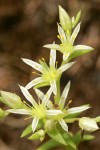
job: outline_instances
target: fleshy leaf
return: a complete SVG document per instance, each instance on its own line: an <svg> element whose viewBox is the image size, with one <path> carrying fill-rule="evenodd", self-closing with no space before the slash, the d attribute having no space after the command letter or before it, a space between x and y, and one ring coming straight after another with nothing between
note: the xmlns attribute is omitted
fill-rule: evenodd
<svg viewBox="0 0 100 150"><path fill-rule="evenodd" d="M22 138L26 136L32 132L32 125L30 123L30 125L26 127L26 128L21 135L21 139Z"/></svg>
<svg viewBox="0 0 100 150"><path fill-rule="evenodd" d="M59 143L60 143L67 146L66 142L59 131L58 132L57 128L53 128L49 133L48 131L48 135L53 139Z"/></svg>
<svg viewBox="0 0 100 150"><path fill-rule="evenodd" d="M51 150L57 147L61 146L62 148L62 145L56 141L52 139L49 140L41 145L41 146L36 149L39 150Z"/></svg>

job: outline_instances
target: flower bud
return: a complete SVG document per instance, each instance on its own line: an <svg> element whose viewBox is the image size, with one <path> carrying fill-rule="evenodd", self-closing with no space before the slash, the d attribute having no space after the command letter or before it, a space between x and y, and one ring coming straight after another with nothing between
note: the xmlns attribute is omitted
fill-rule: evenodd
<svg viewBox="0 0 100 150"><path fill-rule="evenodd" d="M82 130L85 130L91 132L98 130L99 128L97 125L96 121L92 119L87 117L84 117L79 120L79 125Z"/></svg>
<svg viewBox="0 0 100 150"><path fill-rule="evenodd" d="M31 135L28 139L33 140L41 139L40 140L42 141L44 138L45 134L44 130L40 129L40 130Z"/></svg>
<svg viewBox="0 0 100 150"><path fill-rule="evenodd" d="M22 102L20 98L20 97L13 93L9 92L1 91L1 95L3 99L2 98L2 102L9 106L9 107L14 108L20 108L21 104L22 106Z"/></svg>
<svg viewBox="0 0 100 150"><path fill-rule="evenodd" d="M59 7L59 18L60 16L59 20L60 18L60 23L63 29L67 32L69 31L69 35L71 33L72 27L72 23L70 18L66 11L60 6Z"/></svg>

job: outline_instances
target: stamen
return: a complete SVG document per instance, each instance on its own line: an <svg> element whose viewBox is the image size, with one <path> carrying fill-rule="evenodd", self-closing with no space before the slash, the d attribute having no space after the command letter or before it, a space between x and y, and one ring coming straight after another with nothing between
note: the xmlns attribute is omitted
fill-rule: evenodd
<svg viewBox="0 0 100 150"><path fill-rule="evenodd" d="M39 75L42 75L38 73L34 71L34 72L31 73L41 76Z"/></svg>
<svg viewBox="0 0 100 150"><path fill-rule="evenodd" d="M44 60L46 59L42 58L43 61L46 61Z"/></svg>
<svg viewBox="0 0 100 150"><path fill-rule="evenodd" d="M25 101L23 101L24 104L30 108L32 108L32 106L31 106Z"/></svg>
<svg viewBox="0 0 100 150"><path fill-rule="evenodd" d="M31 115L30 117L24 118L24 120L28 120L28 119L32 118Z"/></svg>
<svg viewBox="0 0 100 150"><path fill-rule="evenodd" d="M69 100L69 101L65 108L68 109L70 104L72 103L72 100Z"/></svg>
<svg viewBox="0 0 100 150"><path fill-rule="evenodd" d="M61 39L60 35L57 35L57 38L60 39Z"/></svg>

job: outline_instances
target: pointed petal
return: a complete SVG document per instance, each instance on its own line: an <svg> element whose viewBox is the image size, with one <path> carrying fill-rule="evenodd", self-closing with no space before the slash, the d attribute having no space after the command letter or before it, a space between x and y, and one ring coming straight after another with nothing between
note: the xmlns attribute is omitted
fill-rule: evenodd
<svg viewBox="0 0 100 150"><path fill-rule="evenodd" d="M38 77L36 78L30 82L24 87L27 89L29 89L38 84L44 82L44 81L42 77Z"/></svg>
<svg viewBox="0 0 100 150"><path fill-rule="evenodd" d="M23 61L30 66L35 69L41 72L42 72L43 68L40 64L36 62L29 59L23 58L22 59Z"/></svg>
<svg viewBox="0 0 100 150"><path fill-rule="evenodd" d="M44 97L42 103L45 107L46 106L50 97L52 93L52 87L50 87L50 88Z"/></svg>
<svg viewBox="0 0 100 150"><path fill-rule="evenodd" d="M33 133L34 133L37 127L39 120L39 118L35 117L34 118L32 122L32 127Z"/></svg>
<svg viewBox="0 0 100 150"><path fill-rule="evenodd" d="M55 69L56 56L56 51L52 49L51 48L50 55L50 65L49 63L50 67L54 67Z"/></svg>
<svg viewBox="0 0 100 150"><path fill-rule="evenodd" d="M60 110L47 110L46 113L47 111L47 116L54 116L63 114L64 113Z"/></svg>
<svg viewBox="0 0 100 150"><path fill-rule="evenodd" d="M50 83L53 93L56 95L57 93L56 81L55 80Z"/></svg>
<svg viewBox="0 0 100 150"><path fill-rule="evenodd" d="M68 95L68 94L70 87L70 82L68 82L68 83L65 87L62 93L59 103L60 108L64 108L65 102Z"/></svg>
<svg viewBox="0 0 100 150"><path fill-rule="evenodd" d="M72 63L68 63L62 66L57 70L61 73L62 73L73 65L75 62L70 62Z"/></svg>
<svg viewBox="0 0 100 150"><path fill-rule="evenodd" d="M37 95L41 101L42 101L45 95L42 91L36 88L34 89Z"/></svg>
<svg viewBox="0 0 100 150"><path fill-rule="evenodd" d="M90 106L88 105L82 105L84 106L74 107L67 110L67 114L71 114L78 113L82 112L90 108Z"/></svg>
<svg viewBox="0 0 100 150"><path fill-rule="evenodd" d="M93 48L89 46L83 45L77 45L73 48L75 48L75 50L93 50Z"/></svg>
<svg viewBox="0 0 100 150"><path fill-rule="evenodd" d="M65 51L63 55L63 59L65 62L68 58L70 54L71 53L66 53Z"/></svg>
<svg viewBox="0 0 100 150"><path fill-rule="evenodd" d="M43 92L42 91L38 89L34 89L40 100L43 101L44 96L45 96ZM51 101L49 100L48 99L47 106L49 109L53 108L53 105Z"/></svg>
<svg viewBox="0 0 100 150"><path fill-rule="evenodd" d="M74 30L71 36L70 40L72 44L73 44L79 32L80 28L80 23L79 23Z"/></svg>
<svg viewBox="0 0 100 150"><path fill-rule="evenodd" d="M21 86L19 86L22 92L25 97L33 106L37 105L37 104L30 93L28 91L25 87Z"/></svg>
<svg viewBox="0 0 100 150"><path fill-rule="evenodd" d="M60 119L59 122L61 126L64 130L68 132L68 126L63 119Z"/></svg>
<svg viewBox="0 0 100 150"><path fill-rule="evenodd" d="M22 109L8 109L7 111L11 113L20 114L26 115L30 115L31 113L31 111L30 110Z"/></svg>
<svg viewBox="0 0 100 150"><path fill-rule="evenodd" d="M62 44L63 43L66 41L66 36L64 31L60 25L58 23L58 32L60 36Z"/></svg>
<svg viewBox="0 0 100 150"><path fill-rule="evenodd" d="M48 45L44 45L43 47L51 49L58 50L60 51L60 46L57 44L46 44Z"/></svg>

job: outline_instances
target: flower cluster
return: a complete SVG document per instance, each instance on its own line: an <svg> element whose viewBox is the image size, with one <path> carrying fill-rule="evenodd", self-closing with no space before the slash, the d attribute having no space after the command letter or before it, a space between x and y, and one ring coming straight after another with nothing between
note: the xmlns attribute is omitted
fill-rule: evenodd
<svg viewBox="0 0 100 150"><path fill-rule="evenodd" d="M72 148L76 148L74 142L74 141L70 135L68 128L68 124L78 120L79 126L82 130L90 131L88 132L96 131L99 127L97 126L97 122L100 122L100 118L99 117L95 118L84 117L80 118L79 115L82 112L90 108L89 104L85 105L76 107L69 108L71 101L66 102L66 101L70 87L70 82L68 82L63 91L61 95L60 86L60 80L63 72L70 68L75 62L69 62L71 59L87 53L93 50L94 49L89 46L83 45L74 45L74 42L79 32L81 23L78 23L80 19L80 15L81 13L80 11L77 15L75 19L75 17L70 18L66 11L60 6L59 5L59 10L60 22L58 25L58 34L59 32L58 38L60 39L61 43L60 45L54 43L46 45L43 47L50 48L50 57L49 66L45 61L45 59L41 59L38 63L29 59L23 58L22 59L24 62L39 72L32 72L38 75L40 76L36 78L35 78L24 87L19 85L21 91L28 102L22 101L20 97L17 95L13 93L2 91L1 90L1 94L0 101L2 102L9 107L11 109L7 109L6 113L13 113L17 114L26 115L28 119L32 120L31 126L30 124L24 131L21 136L22 137L27 136L25 135L33 134L28 138L31 139L38 139L43 140L45 136L46 133L54 140L59 143L60 143L65 146L71 146ZM56 52L56 50L60 51L62 55L62 61L59 67L57 67ZM33 88L37 96L38 101L37 99L36 101L33 96L27 91L31 88ZM43 93L39 88L44 86L49 86L49 88L46 94ZM2 111L0 108L0 112L4 115L3 109Z"/></svg>

